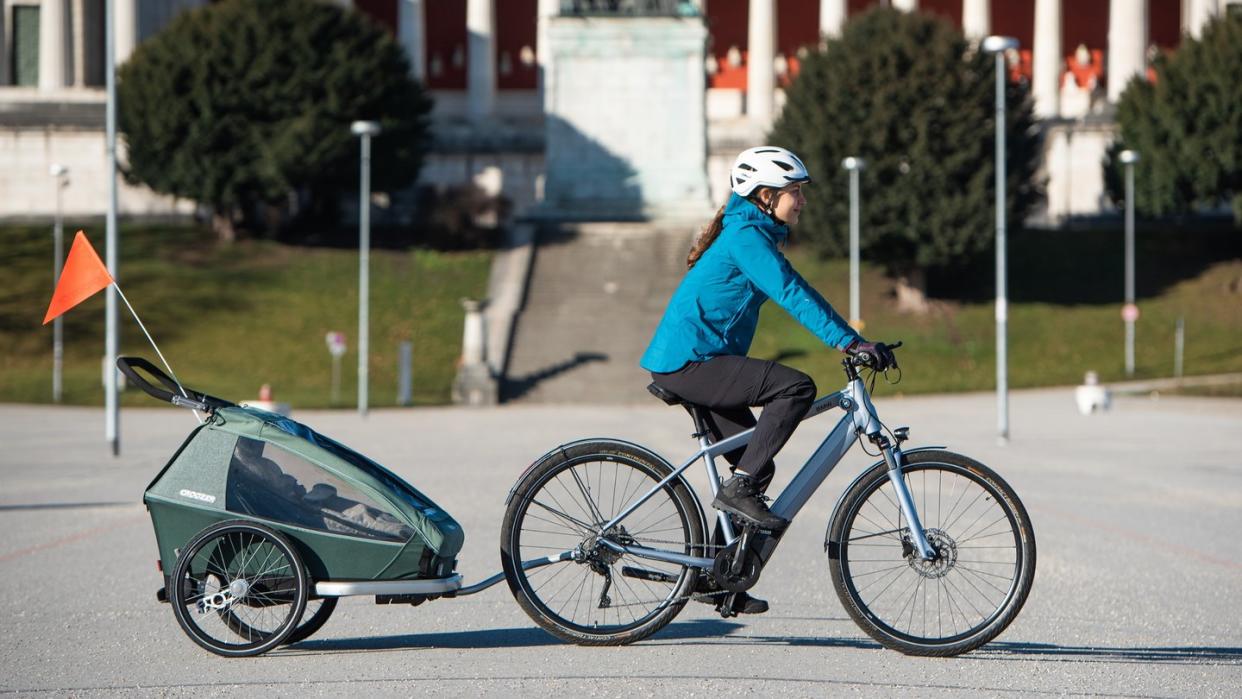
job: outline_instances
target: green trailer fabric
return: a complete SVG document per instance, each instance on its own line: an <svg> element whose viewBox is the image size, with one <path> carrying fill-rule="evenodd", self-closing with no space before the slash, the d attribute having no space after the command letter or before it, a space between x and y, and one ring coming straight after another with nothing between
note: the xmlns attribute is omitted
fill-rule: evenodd
<svg viewBox="0 0 1242 699"><path fill-rule="evenodd" d="M459 524L430 499L375 462L289 418L246 406L218 409L209 422L190 436L179 452L148 488L146 501L153 517L166 567L171 562L169 555L188 527L179 518L198 524L211 519L254 518L278 526L302 545L312 575L318 579L400 579L412 577L441 577L451 573L465 536Z"/></svg>

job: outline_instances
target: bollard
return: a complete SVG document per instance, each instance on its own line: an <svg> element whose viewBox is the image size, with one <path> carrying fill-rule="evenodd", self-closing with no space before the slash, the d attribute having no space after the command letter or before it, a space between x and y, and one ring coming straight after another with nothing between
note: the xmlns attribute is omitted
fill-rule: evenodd
<svg viewBox="0 0 1242 699"><path fill-rule="evenodd" d="M396 404L402 406L409 406L412 402L412 342L404 341L399 344L398 389Z"/></svg>
<svg viewBox="0 0 1242 699"><path fill-rule="evenodd" d="M1184 316L1177 319L1175 333L1174 362L1174 377L1179 379L1183 377L1184 345Z"/></svg>

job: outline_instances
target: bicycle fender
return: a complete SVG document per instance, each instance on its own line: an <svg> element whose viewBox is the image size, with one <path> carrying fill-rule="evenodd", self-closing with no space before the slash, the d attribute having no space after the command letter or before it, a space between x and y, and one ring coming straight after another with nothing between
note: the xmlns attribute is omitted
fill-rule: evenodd
<svg viewBox="0 0 1242 699"><path fill-rule="evenodd" d="M586 443L614 443L640 452L652 460L667 467L670 472L675 470L671 463L647 447L628 441L607 437L596 437L581 439L560 445L544 454L529 465L522 473L511 488L504 501L505 507L509 505L518 487L530 472L551 458L563 455L567 449ZM705 533L707 532L707 522L705 512L696 491L690 485L684 476L684 472L677 475L673 482L680 482L691 495L701 524Z"/></svg>
<svg viewBox="0 0 1242 699"><path fill-rule="evenodd" d="M832 523L835 519L838 510L847 494L852 491L858 482L875 468L882 465L886 466L886 462L881 458L864 469L841 491L831 513L824 539L824 550L828 553L830 558L836 557L836 552L832 549L830 540ZM949 448L944 445L930 445L908 449L901 449L902 455L926 451L942 450Z"/></svg>

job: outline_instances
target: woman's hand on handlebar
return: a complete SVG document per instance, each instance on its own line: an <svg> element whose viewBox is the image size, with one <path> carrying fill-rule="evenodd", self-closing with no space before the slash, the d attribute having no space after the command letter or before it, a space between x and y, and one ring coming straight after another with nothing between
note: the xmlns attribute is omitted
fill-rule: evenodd
<svg viewBox="0 0 1242 699"><path fill-rule="evenodd" d="M846 353L853 357L858 364L880 372L899 367L892 350L901 346L901 342L890 345L869 342L860 339L855 341L846 349Z"/></svg>

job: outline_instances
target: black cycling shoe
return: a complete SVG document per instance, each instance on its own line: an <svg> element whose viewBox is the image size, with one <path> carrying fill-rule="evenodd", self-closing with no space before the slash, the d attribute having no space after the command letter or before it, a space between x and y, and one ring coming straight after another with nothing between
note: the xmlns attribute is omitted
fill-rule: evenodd
<svg viewBox="0 0 1242 699"><path fill-rule="evenodd" d="M739 473L723 483L720 488L713 502L712 507L744 518L754 522L762 529L779 530L787 526L788 522L770 511L760 495L759 486L754 478Z"/></svg>
<svg viewBox="0 0 1242 699"><path fill-rule="evenodd" d="M735 595L731 611L735 614L761 614L769 611L769 604L764 600L753 597L745 592L740 592ZM723 604L723 600L717 604L717 610L718 612Z"/></svg>
<svg viewBox="0 0 1242 699"><path fill-rule="evenodd" d="M696 586L692 599L697 602L714 606L718 612L722 609L725 600L728 596L727 592L720 590L710 578L701 578ZM733 614L760 614L769 610L769 604L764 600L752 597L745 592L739 592L734 597L732 608Z"/></svg>

